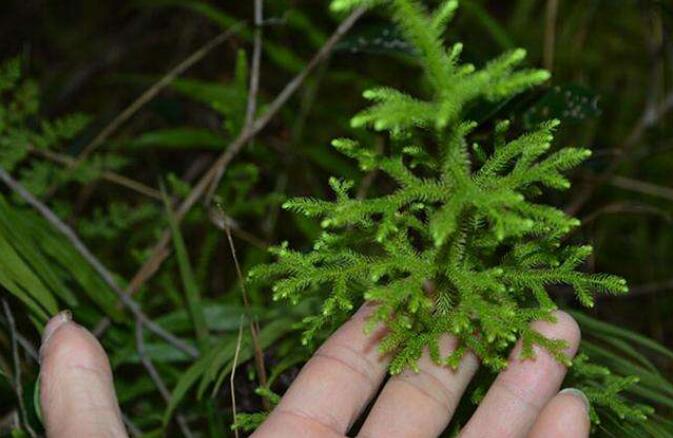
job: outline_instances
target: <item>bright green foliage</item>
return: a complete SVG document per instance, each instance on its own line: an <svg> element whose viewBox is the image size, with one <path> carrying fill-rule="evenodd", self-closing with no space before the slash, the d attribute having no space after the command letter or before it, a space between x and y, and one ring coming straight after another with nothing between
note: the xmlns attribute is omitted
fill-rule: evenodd
<svg viewBox="0 0 673 438"><path fill-rule="evenodd" d="M63 236L54 232L50 224L31 211L14 206L0 195L0 251L3 255L3 262L0 267L0 287L14 295L24 303L30 311L31 317L39 327L51 316L57 312L60 303L70 308L82 305L89 299L100 309L117 321L122 315L116 304L116 298L113 293Z"/></svg>
<svg viewBox="0 0 673 438"><path fill-rule="evenodd" d="M653 413L653 409L648 406L629 404L618 395L640 381L637 376L618 377L613 375L608 368L591 363L586 355L580 354L573 360L573 373L577 379L587 382L580 387L591 403L590 415L593 422L600 423L595 407L600 406L611 410L622 420L638 422L644 420Z"/></svg>
<svg viewBox="0 0 673 438"><path fill-rule="evenodd" d="M232 430L238 429L244 432L252 432L262 424L267 418L268 414L263 412L256 412L254 413L242 413L236 416L236 421L231 425Z"/></svg>
<svg viewBox="0 0 673 438"><path fill-rule="evenodd" d="M174 247L184 290L187 305L195 332L195 336L200 349L205 352L209 348L208 341L209 334L201 300L201 293L194 277L193 269L190 263L186 245L169 199L165 191L162 190L164 205L166 209Z"/></svg>
<svg viewBox="0 0 673 438"><path fill-rule="evenodd" d="M235 421L231 426L232 430L238 429L247 432L253 431L263 423L271 412L256 412L254 413L240 413L235 416ZM274 407L280 402L281 397L269 389L264 387L260 387L255 390L257 395L268 401L271 406Z"/></svg>
<svg viewBox="0 0 673 438"><path fill-rule="evenodd" d="M385 0L332 0L330 7L333 11L338 12L342 12L349 11L357 7L370 7L385 3Z"/></svg>
<svg viewBox="0 0 673 438"><path fill-rule="evenodd" d="M613 275L583 273L577 269L591 253L591 246L562 245L563 239L580 222L553 207L533 202L543 189L565 190L571 185L563 174L590 156L590 150L571 148L549 151L557 121L544 122L531 132L508 136L508 121L495 125L492 144L469 144L477 124L464 118L466 107L477 100L501 100L546 80L550 76L542 70L516 69L526 54L520 49L504 54L481 68L459 63L462 44L446 49L441 41L446 23L456 9L456 1L445 2L430 14L416 1L396 0L386 3L407 40L415 45L430 91L424 98L413 97L398 90L383 87L365 91L364 96L374 104L351 119L353 127L369 126L390 133L391 143L388 152L378 152L349 139L336 139L332 146L358 162L362 171L375 171L394 183L395 189L381 197L362 199L350 196L354 182L330 179L336 200L298 199L287 202L285 208L320 220L324 232L308 254L289 249L287 244L274 249L277 263L259 267L250 274L253 279L275 279L274 297L298 302L303 296L329 291L320 315L307 318L306 341L327 324L344 319L363 299L380 304L370 320L370 328L380 323L389 328L379 350L395 354L389 370L394 374L415 366L424 348L428 348L435 362L455 367L469 348L490 368L497 371L505 366L507 353L517 338L523 341L522 357L532 357L534 344L545 348L561 362L570 363L563 351L566 341L547 338L529 327L533 320L552 320L556 307L545 288L552 285L572 286L580 303L590 307L595 293L626 293L626 281ZM440 355L438 341L447 332L461 340L458 348L446 358ZM372 2L334 1L333 8L340 9ZM616 388L628 382L610 381Z"/></svg>

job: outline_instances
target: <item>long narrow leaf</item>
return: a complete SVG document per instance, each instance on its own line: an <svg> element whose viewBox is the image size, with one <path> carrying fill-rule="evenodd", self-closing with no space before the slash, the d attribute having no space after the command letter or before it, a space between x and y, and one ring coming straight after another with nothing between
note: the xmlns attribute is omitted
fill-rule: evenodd
<svg viewBox="0 0 673 438"><path fill-rule="evenodd" d="M175 215L171 209L170 202L164 190L162 190L166 210L175 250L177 260L184 289L188 307L195 330L197 341L203 352L208 349L208 330L205 317L202 306L199 288L195 280L184 241L177 222Z"/></svg>

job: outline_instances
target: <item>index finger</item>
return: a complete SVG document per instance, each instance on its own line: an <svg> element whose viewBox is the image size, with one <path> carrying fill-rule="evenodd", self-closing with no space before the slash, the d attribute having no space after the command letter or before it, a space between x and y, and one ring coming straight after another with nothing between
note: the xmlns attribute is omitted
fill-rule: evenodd
<svg viewBox="0 0 673 438"><path fill-rule="evenodd" d="M343 437L376 393L386 374L389 358L380 354L377 349L378 342L384 333L384 328L379 328L369 335L364 333L365 320L375 308L374 304L365 304L357 313L327 340L304 367L294 382L270 416L253 436L259 437L302 436Z"/></svg>

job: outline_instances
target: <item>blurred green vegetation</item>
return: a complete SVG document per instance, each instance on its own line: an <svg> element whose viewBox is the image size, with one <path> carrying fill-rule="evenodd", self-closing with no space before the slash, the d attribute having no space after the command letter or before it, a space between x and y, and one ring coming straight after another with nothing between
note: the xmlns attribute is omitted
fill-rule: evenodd
<svg viewBox="0 0 673 438"><path fill-rule="evenodd" d="M0 88L0 165L70 225L125 289L151 254L162 233L171 229L170 254L133 296L155 323L199 348L202 356L196 360L145 329L147 353L172 392L171 401L164 401L139 361L132 315L118 306L114 291L60 233L10 190L3 190L0 201L0 293L12 309L18 328L13 334L3 312L0 327L0 434L10 436L17 408L11 340L18 339L28 420L40 431L32 406L38 367L33 356L42 323L59 308L70 308L78 321L93 330L106 317L112 324L99 338L111 356L120 403L128 421L148 436L181 435L174 415L183 415L199 436L224 436L232 421L228 376L235 365L238 412L261 412L270 393L261 390L250 324L260 326L255 340L263 350L268 387L281 394L311 352L300 344L297 323L318 308L317 298L293 307L271 301L269 290L248 285L246 309L226 230L230 228L243 275L256 263L269 260L265 246L287 240L308 246L320 231L318 224L279 209L284 198L300 195L329 197L328 176L337 175L368 182L370 193L386 192L387 184L363 173L329 146L331 138L355 134L364 144L381 144L383 137L349 128L349 118L364 106L361 91L374 84L423 89L412 51L393 26L374 11L360 19L266 126L231 162L214 192L217 209L197 202L184 217L175 211L213 161L244 129L254 36L253 3L185 0L89 1L8 0L0 4L0 60L9 61ZM590 313L577 314L585 335L585 351L622 375L638 375L641 380L630 396L657 407L656 417L639 436L670 436L673 405L673 296L673 184L673 6L658 0L612 0L560 1L555 15L552 0L495 1L464 0L446 39L465 42L464 60L480 65L508 48L525 47L530 65L547 67L554 75L548 85L497 106L477 105L469 116L483 124L509 116L519 130L548 117L562 120L556 144L589 147L595 154L573 177L573 188L564 194L547 194L550 203L570 210L584 222L572 239L591 242L596 254L585 269L623 275L633 289L630 296L601 299ZM326 3L303 0L266 0L257 115L261 115L292 77L303 70L342 19L329 13ZM135 100L200 47L241 21L237 31L142 105L100 142L95 139ZM607 436L637 436L611 417L595 430ZM562 288L553 291L558 303L569 309L578 308L573 297ZM72 169L71 165L94 141L94 152ZM233 362L242 326L238 363Z"/></svg>

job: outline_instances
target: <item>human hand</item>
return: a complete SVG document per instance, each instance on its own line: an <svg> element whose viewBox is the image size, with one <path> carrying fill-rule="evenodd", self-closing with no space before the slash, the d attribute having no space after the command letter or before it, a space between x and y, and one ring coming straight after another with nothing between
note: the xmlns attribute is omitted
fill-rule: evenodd
<svg viewBox="0 0 673 438"><path fill-rule="evenodd" d="M420 372L407 371L392 377L380 388L386 375L388 359L379 355L375 347L383 329L368 336L363 330L366 317L373 309L365 305L356 315L331 336L304 367L277 407L252 437L258 438L279 437L335 438L344 436L374 397L378 395L357 437L409 437L418 438L438 436L447 426L467 386L478 368L477 357L468 353L456 371L435 365L426 352L419 362ZM558 391L567 369L542 349L536 348L536 360L519 360L520 345L511 354L509 367L498 376L470 420L462 429L459 438L511 438L520 437L543 438L583 438L589 436L590 424L586 397L577 390ZM578 324L566 313L556 311L557 324L537 322L533 326L547 337L564 339L570 344L566 352L570 357L575 355L580 339ZM448 354L455 345L455 338L445 336L442 354Z"/></svg>
<svg viewBox="0 0 673 438"><path fill-rule="evenodd" d="M324 344L307 364L271 415L255 434L255 438L276 437L343 437L378 391L386 374L387 359L376 352L376 342L382 331L365 336L362 325L372 307L365 306ZM113 387L112 375L107 357L99 343L88 331L71 321L65 312L53 318L46 327L41 355L41 404L48 437L127 437ZM587 437L590 428L585 398L576 391L557 392L567 370L544 351L538 350L536 360L519 361L517 348L513 351L510 366L500 374L473 416L462 430L460 437ZM446 427L465 389L478 367L475 355L467 354L457 371L435 366L426 354L419 363L420 373L409 371L391 378L383 387L359 433L363 437L431 437L439 435ZM568 355L575 355L580 336L577 324L565 313L557 312L557 324L535 322L535 328L548 337L563 338L569 342ZM455 341L447 336L443 346L445 354L450 351Z"/></svg>

